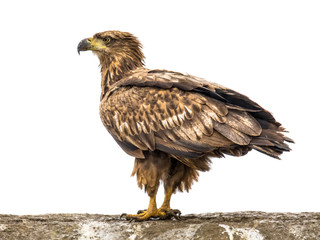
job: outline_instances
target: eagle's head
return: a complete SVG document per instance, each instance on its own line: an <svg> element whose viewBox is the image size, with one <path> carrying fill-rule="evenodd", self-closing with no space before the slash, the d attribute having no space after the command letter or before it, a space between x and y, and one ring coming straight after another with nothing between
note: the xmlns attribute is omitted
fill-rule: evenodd
<svg viewBox="0 0 320 240"><path fill-rule="evenodd" d="M111 64L120 66L128 69L127 70L142 66L143 64L144 56L141 50L142 46L138 39L133 35L131 33L118 31L107 31L103 32L97 33L92 37L84 39L79 43L77 48L79 55L81 51L85 51L90 50L97 55L100 61L101 67L107 67Z"/></svg>

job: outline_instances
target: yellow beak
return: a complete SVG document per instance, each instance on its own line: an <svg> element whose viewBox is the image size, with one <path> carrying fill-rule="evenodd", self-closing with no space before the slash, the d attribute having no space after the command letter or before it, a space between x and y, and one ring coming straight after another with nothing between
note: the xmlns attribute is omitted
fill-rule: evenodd
<svg viewBox="0 0 320 240"><path fill-rule="evenodd" d="M86 50L98 51L102 49L106 48L102 40L98 39L88 38L86 38L82 40L79 42L77 49L79 55L80 53L80 51L88 51Z"/></svg>

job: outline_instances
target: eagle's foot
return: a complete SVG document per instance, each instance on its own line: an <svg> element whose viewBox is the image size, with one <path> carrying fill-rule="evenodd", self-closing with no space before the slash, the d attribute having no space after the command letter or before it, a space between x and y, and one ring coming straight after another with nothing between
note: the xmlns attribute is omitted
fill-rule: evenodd
<svg viewBox="0 0 320 240"><path fill-rule="evenodd" d="M148 220L154 218L158 218L157 214L157 210L153 211L147 210L139 210L137 214L125 214L125 213L120 216L120 219L124 217L126 220L133 221L143 221Z"/></svg>
<svg viewBox="0 0 320 240"><path fill-rule="evenodd" d="M159 208L158 211L161 216L160 218L163 219L171 219L173 218L177 220L181 220L181 211L177 209L165 208Z"/></svg>
<svg viewBox="0 0 320 240"><path fill-rule="evenodd" d="M143 221L152 219L167 220L174 218L175 219L179 220L181 219L180 214L181 216L181 212L179 210L175 209L160 209L162 208L155 210L152 211L148 210L140 210L136 213L138 214L125 214L125 213L120 216L120 218L124 218L123 217L127 220L132 221Z"/></svg>

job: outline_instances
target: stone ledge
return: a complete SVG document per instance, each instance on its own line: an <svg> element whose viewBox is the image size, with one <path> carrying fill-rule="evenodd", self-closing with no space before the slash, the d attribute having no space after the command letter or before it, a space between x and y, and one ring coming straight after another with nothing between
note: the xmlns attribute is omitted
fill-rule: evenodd
<svg viewBox="0 0 320 240"><path fill-rule="evenodd" d="M182 216L182 220L151 221L141 222L128 222L124 220L120 220L118 216L86 214L58 214L18 216L14 215L0 215L0 240L41 240L62 239L67 240L75 239L83 240L128 239L132 240L149 239L182 239L249 240L320 240L320 213L275 213L253 212L237 212L233 213L213 213Z"/></svg>

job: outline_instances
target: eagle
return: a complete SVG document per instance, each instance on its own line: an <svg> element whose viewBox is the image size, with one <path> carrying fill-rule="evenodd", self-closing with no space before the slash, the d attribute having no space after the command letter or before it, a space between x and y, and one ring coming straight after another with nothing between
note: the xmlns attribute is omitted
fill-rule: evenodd
<svg viewBox="0 0 320 240"><path fill-rule="evenodd" d="M99 58L101 69L101 91L99 111L102 122L105 127L124 152L135 158L132 176L136 175L138 187L144 188L150 199L148 209L139 211L135 214L121 214L128 220L144 221L150 219L165 219L180 218L181 211L170 207L171 195L177 191L189 191L194 181L198 181L199 171L208 171L211 163L210 159L216 157L221 159L225 154L235 156L243 156L253 149L277 159L285 151L291 151L287 143L294 141L284 135L285 129L275 119L271 113L244 95L223 86L192 75L160 69L149 69L144 66L144 57L141 44L137 37L128 32L114 31L105 31L93 35L80 41L77 48L78 52L90 50ZM158 208L156 202L156 197L160 182L163 183L165 195L162 205Z"/></svg>

